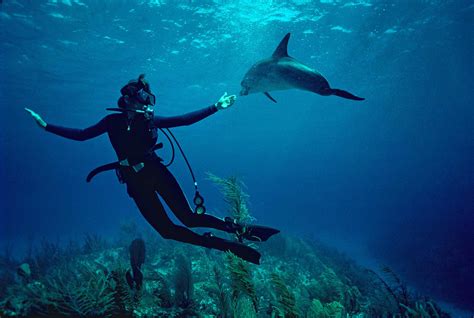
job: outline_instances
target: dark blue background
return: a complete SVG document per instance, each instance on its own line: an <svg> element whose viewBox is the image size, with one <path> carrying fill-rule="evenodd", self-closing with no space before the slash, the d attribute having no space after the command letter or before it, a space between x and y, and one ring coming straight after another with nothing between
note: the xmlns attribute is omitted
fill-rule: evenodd
<svg viewBox="0 0 474 318"><path fill-rule="evenodd" d="M174 129L195 169L210 210L223 217L226 208L216 188L204 179L207 170L220 176L238 175L246 184L251 197L251 211L258 222L279 227L286 233L323 238L362 260L367 257L389 264L409 282L433 296L474 312L474 284L473 149L473 23L474 3L470 1L347 1L91 1L4 1L0 8L0 124L1 176L2 184L0 240L17 244L28 237L62 238L92 232L113 236L121 223L142 218L113 173L98 176L91 185L84 182L88 171L115 158L106 136L82 143L69 141L41 131L23 109L26 105L41 114L46 121L72 127L87 127L106 115L105 107L114 107L122 85L144 71L158 99L159 114L179 114L212 104L225 92L238 93L241 77L254 62L270 55L283 36L290 31L289 54L324 74L332 85L368 99L362 103L300 91L273 92L277 105L261 94L239 98L235 106L191 127ZM171 169L190 196L194 190L187 170L180 157Z"/></svg>

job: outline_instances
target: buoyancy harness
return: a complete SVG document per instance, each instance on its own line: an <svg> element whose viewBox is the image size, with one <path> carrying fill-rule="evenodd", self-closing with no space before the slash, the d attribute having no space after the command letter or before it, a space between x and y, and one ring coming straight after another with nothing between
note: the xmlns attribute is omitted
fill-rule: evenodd
<svg viewBox="0 0 474 318"><path fill-rule="evenodd" d="M125 167L130 167L137 173L145 167L145 162L151 157L153 157L155 151L164 147L162 142L155 144L141 159L130 160L127 158L100 166L92 170L86 177L86 181L89 182L98 174L106 171L115 170L120 182L124 183L120 176L120 168ZM165 168L169 166L173 163L175 156L174 142L177 146L184 159L194 183L195 193L193 200L195 207L194 212L198 214L203 214L207 211L204 205L204 199L201 195L198 189L198 184L191 166L181 146L176 138L168 128L162 129L163 128L158 128L167 138L171 146L172 153L171 158L169 163L165 164ZM126 112L131 111L139 113L144 112L139 110L128 110L121 108L107 108L107 110L112 111ZM156 131L156 127L153 125L152 129ZM151 124L154 121L150 120Z"/></svg>

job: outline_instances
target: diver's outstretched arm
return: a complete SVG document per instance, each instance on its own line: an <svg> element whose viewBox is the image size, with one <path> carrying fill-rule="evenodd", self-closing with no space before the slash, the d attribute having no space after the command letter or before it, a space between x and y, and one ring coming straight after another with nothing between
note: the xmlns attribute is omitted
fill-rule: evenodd
<svg viewBox="0 0 474 318"><path fill-rule="evenodd" d="M167 117L159 116L155 116L154 119L155 126L158 128L169 128L181 126L185 126L190 125L202 120L207 117L215 113L220 110L226 109L234 104L236 99L236 95L230 95L228 96L226 92L215 104L197 111L192 112L178 116Z"/></svg>
<svg viewBox="0 0 474 318"><path fill-rule="evenodd" d="M30 114L36 122L41 128L45 129L47 125L45 121L41 118L41 116L30 109L25 107L24 109L28 112L30 113Z"/></svg>
<svg viewBox="0 0 474 318"><path fill-rule="evenodd" d="M38 125L47 131L63 137L69 139L78 141L82 141L90 139L100 135L107 131L107 116L102 119L101 121L94 125L84 129L77 129L58 126L56 125L48 124L42 119L40 115L29 109L25 108L26 111L30 113L35 120Z"/></svg>

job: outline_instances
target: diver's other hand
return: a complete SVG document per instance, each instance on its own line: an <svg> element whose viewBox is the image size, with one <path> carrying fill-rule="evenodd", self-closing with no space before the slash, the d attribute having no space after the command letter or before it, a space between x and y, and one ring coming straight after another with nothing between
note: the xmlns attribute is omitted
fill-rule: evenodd
<svg viewBox="0 0 474 318"><path fill-rule="evenodd" d="M215 104L218 110L226 109L231 106L233 105L237 98L237 96L235 95L227 95L227 93L226 91L219 100Z"/></svg>
<svg viewBox="0 0 474 318"><path fill-rule="evenodd" d="M29 109L25 107L25 110L30 113L30 114L36 122L41 128L45 129L47 124L46 123L41 117L40 115Z"/></svg>

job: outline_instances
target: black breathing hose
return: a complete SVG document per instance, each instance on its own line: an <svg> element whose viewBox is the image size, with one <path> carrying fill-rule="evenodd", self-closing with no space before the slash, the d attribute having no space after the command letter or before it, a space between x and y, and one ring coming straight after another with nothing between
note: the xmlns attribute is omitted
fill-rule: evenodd
<svg viewBox="0 0 474 318"><path fill-rule="evenodd" d="M175 156L175 149L173 143L168 135L172 135L171 136L178 147L187 165L194 183L194 184L196 191L198 190L197 186L197 182L194 173L190 164L187 158L178 141L171 131L167 128L163 129L159 128L161 132L162 131L169 141L171 145L172 149L172 157L169 163L165 165L167 167L173 163Z"/></svg>

